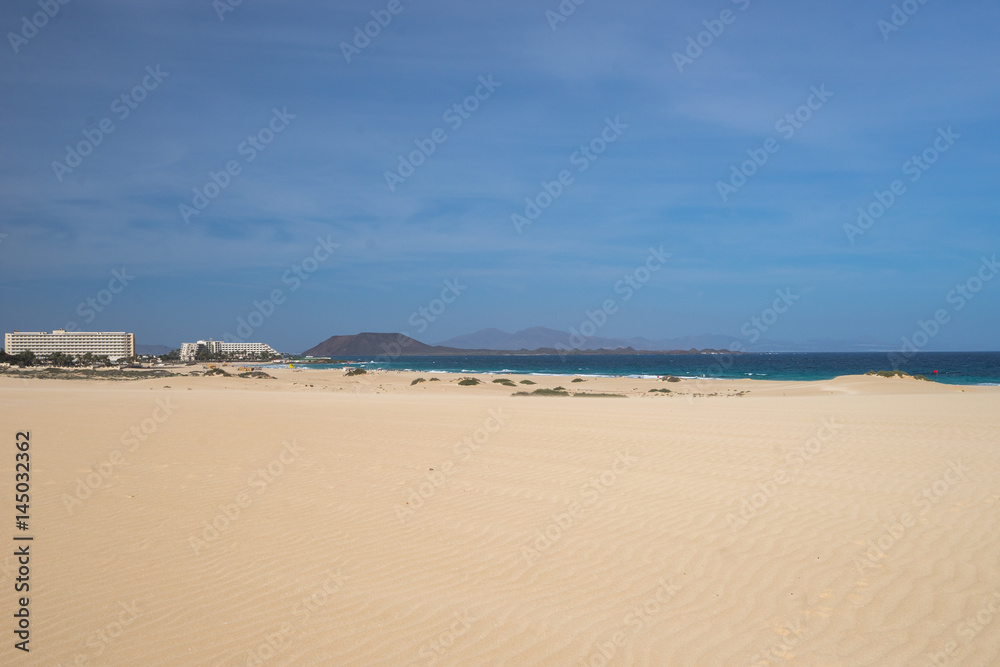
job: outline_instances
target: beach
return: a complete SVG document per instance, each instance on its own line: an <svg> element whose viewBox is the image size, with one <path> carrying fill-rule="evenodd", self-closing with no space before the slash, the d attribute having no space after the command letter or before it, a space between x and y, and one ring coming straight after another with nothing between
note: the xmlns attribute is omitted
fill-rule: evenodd
<svg viewBox="0 0 1000 667"><path fill-rule="evenodd" d="M0 421L5 441L2 488L8 545L0 559L4 611L23 595L30 597L30 653L14 648L16 619L6 612L2 665L989 665L1000 659L1000 387L946 385L906 378L848 376L826 381L684 380L478 375L481 385L459 385L462 375L382 371L348 378L341 369L266 369L273 379L179 376L125 381L32 379L0 374ZM16 433L30 432L30 593L15 593L14 465ZM559 387L578 395L511 395Z"/></svg>

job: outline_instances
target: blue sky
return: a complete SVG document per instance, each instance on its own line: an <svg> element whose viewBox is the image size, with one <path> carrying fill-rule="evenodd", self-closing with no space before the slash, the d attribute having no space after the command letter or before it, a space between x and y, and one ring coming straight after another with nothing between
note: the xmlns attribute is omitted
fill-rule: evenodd
<svg viewBox="0 0 1000 667"><path fill-rule="evenodd" d="M704 333L733 335L771 306L779 289L800 297L766 331L766 338L800 340L870 336L893 345L943 308L949 317L925 349L1000 349L1000 280L987 281L958 308L952 289L993 273L982 261L1000 251L996 154L1000 153L1000 52L995 45L1000 7L987 1L917 3L891 33L892 2L585 2L557 23L558 2L244 2L223 12L221 3L68 2L35 30L25 27L41 9L37 1L11 0L0 11L0 298L0 329L49 330L75 321L82 330L134 330L139 343L171 344L230 333L277 289L283 301L257 320L249 337L295 353L337 333L416 330L410 317L440 298L446 279L466 287L417 337L430 343L482 328L576 327L610 298L617 307L597 335L661 338ZM511 220L565 171L572 180L540 215L519 231ZM671 258L627 299L614 286L662 246ZM896 179L905 189L862 234L845 231ZM419 143L435 150L391 191L385 179ZM745 160L767 157L724 201L718 189ZM346 58L343 47L374 17L392 20ZM318 246L318 238L338 247L303 273L308 279L290 278ZM69 169L66 147L101 142ZM196 215L182 212L208 184L213 197ZM936 161L925 170L904 164L926 150ZM463 101L469 109L459 125L444 112ZM128 285L101 293L124 267ZM799 113L793 135L775 122ZM601 132L617 119L615 141L602 143ZM577 152L594 140L600 155Z"/></svg>

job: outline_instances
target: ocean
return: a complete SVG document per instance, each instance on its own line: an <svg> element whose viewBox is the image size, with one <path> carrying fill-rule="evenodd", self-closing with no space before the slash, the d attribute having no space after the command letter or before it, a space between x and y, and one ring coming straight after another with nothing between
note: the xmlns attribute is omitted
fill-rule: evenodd
<svg viewBox="0 0 1000 667"><path fill-rule="evenodd" d="M617 376L646 377L673 375L683 378L743 378L805 381L830 379L838 376L863 374L871 370L901 370L911 374L922 374L937 382L961 385L1000 385L1000 352L921 352L904 354L876 353L753 353L738 355L594 355L561 357L556 355L426 356L372 357L344 358L367 368L425 372L533 374L542 375ZM344 364L318 364L302 368L339 368Z"/></svg>

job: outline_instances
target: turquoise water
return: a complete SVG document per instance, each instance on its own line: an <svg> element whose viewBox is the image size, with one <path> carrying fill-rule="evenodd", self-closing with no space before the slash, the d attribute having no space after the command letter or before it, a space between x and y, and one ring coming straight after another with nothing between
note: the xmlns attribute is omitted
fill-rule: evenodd
<svg viewBox="0 0 1000 667"><path fill-rule="evenodd" d="M966 385L1000 385L1000 352L919 352L906 355L883 353L785 353L730 355L609 355L579 356L539 355L362 357L350 359L354 364L372 368L426 372L487 373L642 377L671 374L679 377L748 378L772 380L822 380L844 375L862 374L870 370L900 370L913 374L922 374L938 382ZM302 368L339 368L344 364L319 364Z"/></svg>

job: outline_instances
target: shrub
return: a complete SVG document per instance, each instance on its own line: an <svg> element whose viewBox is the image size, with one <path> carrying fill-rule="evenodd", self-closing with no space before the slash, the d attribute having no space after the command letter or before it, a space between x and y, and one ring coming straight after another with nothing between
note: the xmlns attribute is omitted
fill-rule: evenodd
<svg viewBox="0 0 1000 667"><path fill-rule="evenodd" d="M574 383L585 382L585 380L581 378L575 378L571 381Z"/></svg>
<svg viewBox="0 0 1000 667"><path fill-rule="evenodd" d="M482 382L478 378L470 377L465 377L459 380L458 384L462 386L472 386L480 384Z"/></svg>
<svg viewBox="0 0 1000 667"><path fill-rule="evenodd" d="M536 382L526 379L520 381L520 384L527 385L532 385L536 384Z"/></svg>
<svg viewBox="0 0 1000 667"><path fill-rule="evenodd" d="M890 371L883 370L877 371L871 371L871 370L864 374L890 378L895 377L909 378L927 381L932 381L927 376L920 374L912 375L903 371L898 370Z"/></svg>
<svg viewBox="0 0 1000 667"><path fill-rule="evenodd" d="M671 390L665 388L659 389L661 388L656 388L649 390L652 393L672 393Z"/></svg>
<svg viewBox="0 0 1000 667"><path fill-rule="evenodd" d="M273 379L273 377L267 373L262 371L250 371L248 372L240 373L239 377L243 378L260 379Z"/></svg>
<svg viewBox="0 0 1000 667"><path fill-rule="evenodd" d="M596 392L594 393L578 392L573 394L574 397L621 397L626 398L627 396L623 394L609 393Z"/></svg>
<svg viewBox="0 0 1000 667"><path fill-rule="evenodd" d="M662 378L661 379L668 382L680 382L680 378L671 375L667 375Z"/></svg>
<svg viewBox="0 0 1000 667"><path fill-rule="evenodd" d="M425 379L421 377L418 377L411 382L411 386L412 386L425 381Z"/></svg>
<svg viewBox="0 0 1000 667"><path fill-rule="evenodd" d="M348 368L345 374L347 376L352 376L363 375L367 373L366 369L358 367L359 368Z"/></svg>
<svg viewBox="0 0 1000 667"><path fill-rule="evenodd" d="M231 374L224 370L220 368L213 368L208 370L204 373L205 377L219 375L227 377L231 377Z"/></svg>
<svg viewBox="0 0 1000 667"><path fill-rule="evenodd" d="M513 396L528 396L532 395L543 396L569 396L568 392L564 390L549 389L545 388L541 388L530 392L523 391L514 393Z"/></svg>
<svg viewBox="0 0 1000 667"><path fill-rule="evenodd" d="M440 378L439 378L433 377L435 378L431 378L430 381L440 381Z"/></svg>
<svg viewBox="0 0 1000 667"><path fill-rule="evenodd" d="M492 381L492 382L507 386L517 386L514 382L509 379L505 378L499 378Z"/></svg>

